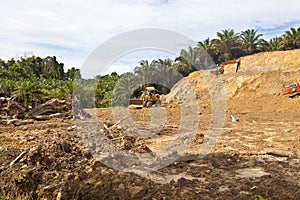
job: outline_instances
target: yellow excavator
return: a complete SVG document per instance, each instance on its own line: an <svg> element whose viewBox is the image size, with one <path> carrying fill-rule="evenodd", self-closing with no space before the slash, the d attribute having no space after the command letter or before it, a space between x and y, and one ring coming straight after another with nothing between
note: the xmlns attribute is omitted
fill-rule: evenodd
<svg viewBox="0 0 300 200"><path fill-rule="evenodd" d="M149 108L153 106L153 105L158 106L162 105L161 104L160 99L160 95L155 92L156 91L155 87L146 87L143 92L139 99L130 99L129 101L129 105L133 105L143 107L147 107Z"/></svg>

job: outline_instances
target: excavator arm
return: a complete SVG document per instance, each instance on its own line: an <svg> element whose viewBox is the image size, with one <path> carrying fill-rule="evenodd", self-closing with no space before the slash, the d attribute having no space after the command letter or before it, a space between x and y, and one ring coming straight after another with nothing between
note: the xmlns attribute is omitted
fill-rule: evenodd
<svg viewBox="0 0 300 200"><path fill-rule="evenodd" d="M231 64L237 64L236 70L236 74L238 72L240 65L241 61L239 60L231 60L233 61L228 61L220 65L217 69L218 70L212 70L211 73L214 74L223 74L224 72L225 66Z"/></svg>

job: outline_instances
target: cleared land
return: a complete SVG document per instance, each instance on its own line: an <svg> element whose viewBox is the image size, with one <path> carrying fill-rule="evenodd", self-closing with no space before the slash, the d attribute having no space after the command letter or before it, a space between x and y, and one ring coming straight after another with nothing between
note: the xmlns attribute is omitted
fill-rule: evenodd
<svg viewBox="0 0 300 200"><path fill-rule="evenodd" d="M126 127L112 115L112 109L97 109L88 111L96 116L103 134L118 148L130 152L156 154L161 149L176 140L183 114L183 108L196 100L200 109L192 113L200 118L196 133L185 152L181 151L180 144L184 144L184 140L175 145L174 152L179 155L179 160L155 172L145 175L119 171L111 168L96 160L92 153L93 149L82 140L74 125L74 121L67 119L52 119L19 126L7 125L0 125L0 188L5 196L17 195L17 199L158 199L255 199L258 194L267 199L300 199L300 98L296 97L292 98L281 94L282 87L292 83L300 83L300 50L291 51L264 53L242 58L240 71L236 74L233 66L225 67L225 74L219 76L220 81L210 77L209 72L200 73L195 72L175 86L170 94L164 97L166 104L162 108L140 109L129 109L129 117L139 126L151 126L151 111L161 111L165 113L165 122L162 128L151 137L128 136L128 132L134 132L134 126ZM209 127L217 129L211 122L213 110L224 109L225 113L225 120L216 143L204 159L198 159L197 155L205 143ZM210 95L218 94L219 90L209 91L208 87L211 83L204 80L215 81L218 89L221 83L225 92L225 102L218 99L212 99ZM185 92L186 82L190 84L195 95L191 98L180 99L177 94ZM12 163L23 151L27 152L17 161ZM230 115L238 118L239 122L233 122Z"/></svg>

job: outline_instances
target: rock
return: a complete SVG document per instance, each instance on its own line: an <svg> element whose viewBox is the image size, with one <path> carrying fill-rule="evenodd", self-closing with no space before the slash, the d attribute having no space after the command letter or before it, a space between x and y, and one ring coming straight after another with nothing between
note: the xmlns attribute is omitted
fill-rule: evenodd
<svg viewBox="0 0 300 200"><path fill-rule="evenodd" d="M230 117L233 123L234 122L239 122L239 119L235 117L232 115L230 115Z"/></svg>

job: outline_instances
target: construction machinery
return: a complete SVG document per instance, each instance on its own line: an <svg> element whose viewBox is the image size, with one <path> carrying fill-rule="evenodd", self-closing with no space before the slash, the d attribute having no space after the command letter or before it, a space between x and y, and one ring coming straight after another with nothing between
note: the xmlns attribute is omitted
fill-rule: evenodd
<svg viewBox="0 0 300 200"><path fill-rule="evenodd" d="M224 69L226 65L233 64L237 64L236 69L236 73L237 73L240 66L241 62L240 60L231 60L233 61L228 61L224 63L217 67L219 68L212 70L211 69L211 74L216 74L214 75L222 74L224 73Z"/></svg>
<svg viewBox="0 0 300 200"><path fill-rule="evenodd" d="M129 102L130 105L133 105L140 108L143 107L147 107L149 108L153 106L153 105L158 106L160 106L161 102L160 101L160 95L158 94L156 94L156 90L155 87L146 87L143 92L139 99L130 99Z"/></svg>
<svg viewBox="0 0 300 200"><path fill-rule="evenodd" d="M282 87L282 91L283 95L292 94L292 95L294 94L298 95L296 94L300 92L300 85L298 84L292 84L287 86L286 85L283 89Z"/></svg>

